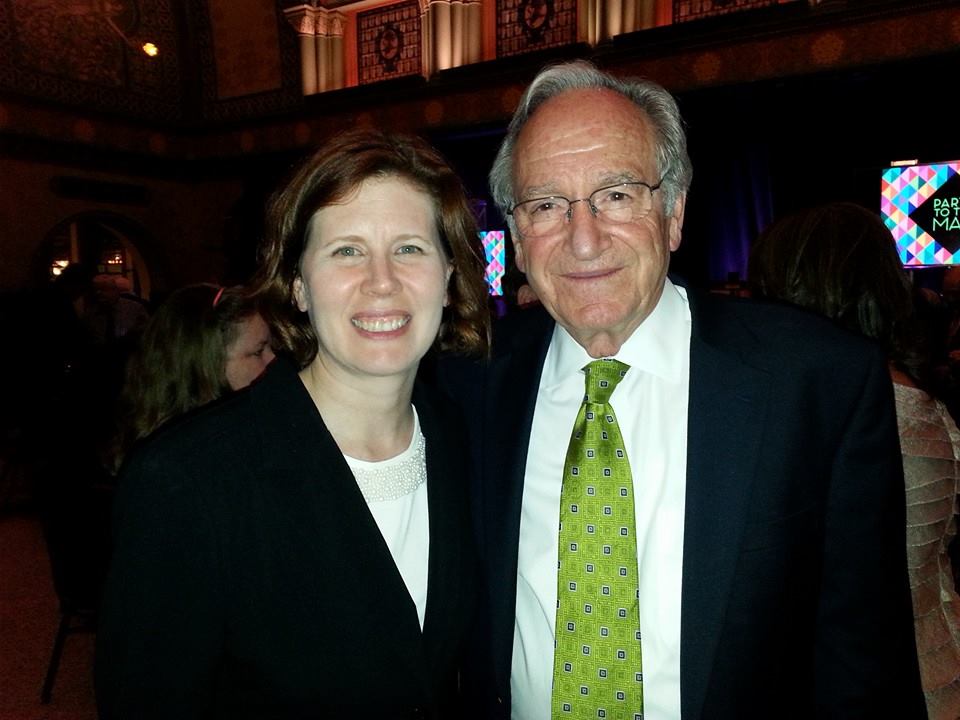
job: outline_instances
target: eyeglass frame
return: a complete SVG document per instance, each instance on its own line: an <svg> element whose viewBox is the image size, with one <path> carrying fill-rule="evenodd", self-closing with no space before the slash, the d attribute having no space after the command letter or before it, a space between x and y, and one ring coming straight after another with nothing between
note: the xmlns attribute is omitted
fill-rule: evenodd
<svg viewBox="0 0 960 720"><path fill-rule="evenodd" d="M598 219L600 210L591 200L597 193L623 186L638 185L646 187L650 191L651 201L650 207L644 214L622 223L615 221L609 221L615 224L623 224L641 219L647 215L653 207L652 197L654 192L662 187L665 178L661 179L655 186L643 181L625 181L598 188L590 193L586 198L570 199L561 195L554 195L531 198L517 203L507 211L507 215L513 217L516 209L522 205L529 203L547 200L564 200L567 204L567 209L564 214L566 222L561 222L561 228L564 224L568 224L572 221L573 205L580 202L586 202L593 217ZM522 230L520 234L526 234Z"/></svg>

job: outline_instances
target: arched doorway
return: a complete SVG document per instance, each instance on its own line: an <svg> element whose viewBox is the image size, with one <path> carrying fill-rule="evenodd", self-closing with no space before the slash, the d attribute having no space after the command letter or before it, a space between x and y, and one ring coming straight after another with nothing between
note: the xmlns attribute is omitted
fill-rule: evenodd
<svg viewBox="0 0 960 720"><path fill-rule="evenodd" d="M38 280L52 281L70 265L83 265L93 274L107 274L124 279L128 292L149 301L152 289L156 286L156 269L149 266L145 254L154 244L150 235L138 222L119 214L100 211L91 211L75 215L61 222L48 232L38 252L37 265Z"/></svg>

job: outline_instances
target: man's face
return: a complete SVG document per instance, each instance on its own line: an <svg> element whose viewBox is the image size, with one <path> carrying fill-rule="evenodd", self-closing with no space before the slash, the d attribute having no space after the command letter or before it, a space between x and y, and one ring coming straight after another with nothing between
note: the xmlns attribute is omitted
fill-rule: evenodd
<svg viewBox="0 0 960 720"><path fill-rule="evenodd" d="M662 190L653 193L653 207L644 218L624 224L610 224L592 216L587 202L573 203L571 220L550 236L533 238L518 237L515 248L518 267L527 274L528 281L549 312L593 357L613 355L656 306L663 288L671 252L679 247L685 198L679 198L672 208L664 208ZM609 90L573 90L554 97L539 107L520 132L514 152L514 189L516 202L551 195L563 196L571 200L586 198L597 189L627 181L640 181L655 187L661 180L657 169L653 127L645 114L627 99Z"/></svg>

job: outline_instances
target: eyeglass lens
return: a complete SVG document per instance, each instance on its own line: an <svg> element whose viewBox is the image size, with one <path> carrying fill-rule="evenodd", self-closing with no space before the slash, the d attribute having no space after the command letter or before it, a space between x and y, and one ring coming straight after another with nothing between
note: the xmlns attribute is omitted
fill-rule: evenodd
<svg viewBox="0 0 960 720"><path fill-rule="evenodd" d="M529 236L536 236L549 234L558 231L563 223L570 220L573 212L573 204L586 201L593 215L598 219L609 223L620 224L638 220L648 214L652 206L652 192L660 186L650 187L646 183L636 182L601 188L593 192L589 197L572 200L559 196L533 199L517 204L512 211L519 231Z"/></svg>

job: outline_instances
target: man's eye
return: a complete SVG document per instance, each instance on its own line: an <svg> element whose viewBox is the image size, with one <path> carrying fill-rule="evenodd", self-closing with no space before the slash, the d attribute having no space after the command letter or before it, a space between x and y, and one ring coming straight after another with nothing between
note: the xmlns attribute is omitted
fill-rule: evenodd
<svg viewBox="0 0 960 720"><path fill-rule="evenodd" d="M632 195L621 189L617 189L615 190L609 190L602 194L598 201L598 204L613 205L622 205L631 203L634 199Z"/></svg>
<svg viewBox="0 0 960 720"><path fill-rule="evenodd" d="M530 215L537 215L550 214L559 210L559 205L554 199L544 199L530 204Z"/></svg>

